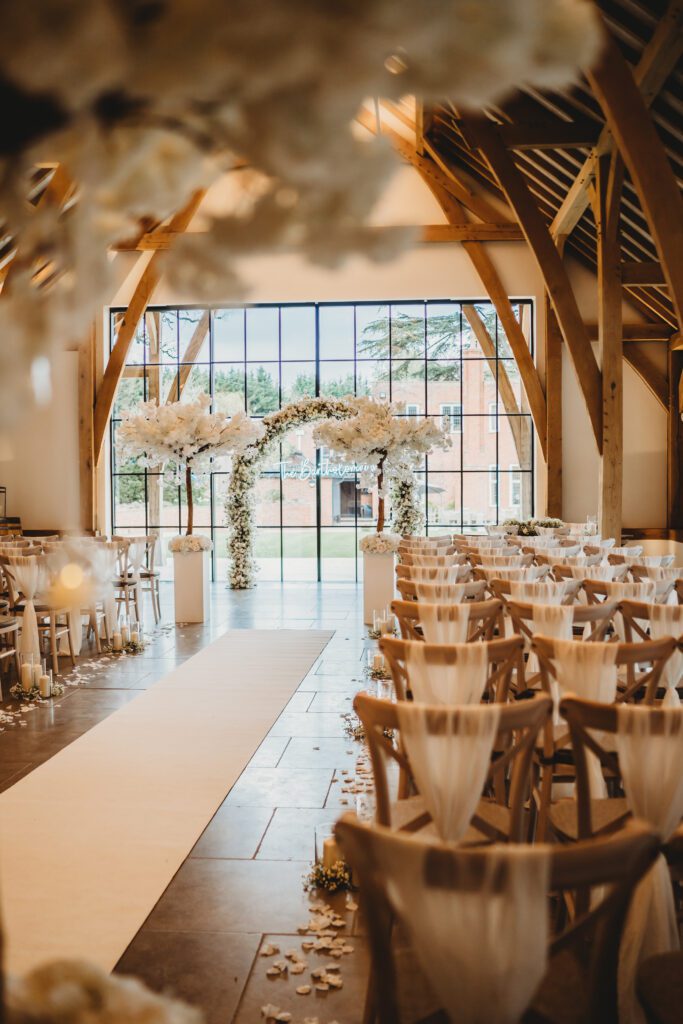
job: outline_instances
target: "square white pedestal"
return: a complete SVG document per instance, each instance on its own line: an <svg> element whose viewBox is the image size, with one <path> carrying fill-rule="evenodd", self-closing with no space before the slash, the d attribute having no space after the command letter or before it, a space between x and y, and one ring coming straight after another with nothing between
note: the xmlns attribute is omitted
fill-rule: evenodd
<svg viewBox="0 0 683 1024"><path fill-rule="evenodd" d="M175 619L176 623L203 622L209 617L210 552L205 551L185 553L174 553L174 589Z"/></svg>
<svg viewBox="0 0 683 1024"><path fill-rule="evenodd" d="M395 556L393 552L381 553L364 552L364 583L363 587L364 601L364 624L372 625L373 618L373 611L380 611L390 605L395 596Z"/></svg>

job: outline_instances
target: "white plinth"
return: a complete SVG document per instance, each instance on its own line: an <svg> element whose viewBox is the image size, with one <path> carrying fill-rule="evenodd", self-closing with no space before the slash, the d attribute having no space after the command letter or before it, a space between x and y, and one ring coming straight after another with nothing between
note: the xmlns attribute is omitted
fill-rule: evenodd
<svg viewBox="0 0 683 1024"><path fill-rule="evenodd" d="M364 566L364 620L365 624L371 625L373 620L373 611L380 611L390 605L395 596L395 556L393 552L381 553L363 552Z"/></svg>
<svg viewBox="0 0 683 1024"><path fill-rule="evenodd" d="M204 622L209 617L209 592L210 570L209 552L174 553L174 587L175 619L176 623L197 622Z"/></svg>

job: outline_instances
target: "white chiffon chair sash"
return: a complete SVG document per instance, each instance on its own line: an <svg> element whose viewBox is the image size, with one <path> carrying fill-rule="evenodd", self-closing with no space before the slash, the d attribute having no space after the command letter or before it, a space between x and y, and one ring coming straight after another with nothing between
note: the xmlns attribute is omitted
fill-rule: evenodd
<svg viewBox="0 0 683 1024"><path fill-rule="evenodd" d="M468 576L472 568L468 565L450 565L448 566L419 566L409 567L410 571L410 578L415 581L435 582L446 583L456 583Z"/></svg>
<svg viewBox="0 0 683 1024"><path fill-rule="evenodd" d="M655 729L650 709L629 705L620 705L617 710L618 718L616 745L623 784L629 808L635 816L646 821L660 833L663 841L668 840L683 818L683 709L669 708L656 717L664 719L664 730ZM664 856L660 854L654 865L637 886L630 907L620 948L619 983L620 1019L631 1024L645 1019L635 994L634 985L635 974L639 964L650 956L679 949L679 936L669 870Z"/></svg>
<svg viewBox="0 0 683 1024"><path fill-rule="evenodd" d="M381 855L390 903L411 934L413 948L424 973L449 1018L459 1024L515 1024L527 1008L545 972L547 959L548 925L546 898L550 867L548 847L489 847L485 877L456 891L423 883L429 846L417 838L408 842L387 844Z"/></svg>
<svg viewBox="0 0 683 1024"><path fill-rule="evenodd" d="M611 565L596 565L576 566L568 565L567 567L571 576L575 579L581 580L612 581L616 573L618 567Z"/></svg>
<svg viewBox="0 0 683 1024"><path fill-rule="evenodd" d="M514 568L523 567L523 561L525 556L519 554L511 555L489 555L481 554L480 559L483 567L507 567Z"/></svg>
<svg viewBox="0 0 683 1024"><path fill-rule="evenodd" d="M519 581L510 581L510 595L512 600L523 603L551 605L561 604L566 596L567 589L565 582Z"/></svg>
<svg viewBox="0 0 683 1024"><path fill-rule="evenodd" d="M650 632L653 639L660 639L666 637L679 637L683 632L683 605L668 605L654 604L650 612ZM661 707L679 707L681 703L677 688L683 677L683 654L677 647L664 664L659 683L667 689Z"/></svg>
<svg viewBox="0 0 683 1024"><path fill-rule="evenodd" d="M396 706L402 743L405 747L416 783L442 839L456 843L465 834L480 798L489 768L491 755L500 717L500 708L497 704L468 706L455 709L401 701Z"/></svg>
<svg viewBox="0 0 683 1024"><path fill-rule="evenodd" d="M422 605L420 612L420 621L425 641L429 643L465 643L467 639L470 613L470 604L430 604Z"/></svg>
<svg viewBox="0 0 683 1024"><path fill-rule="evenodd" d="M571 641L574 612L573 607L559 604L546 604L534 603L532 611L532 632L556 639Z"/></svg>
<svg viewBox="0 0 683 1024"><path fill-rule="evenodd" d="M419 641L409 642L406 665L410 688L416 701L429 704L474 704L481 700L488 676L488 649L485 643L464 643L452 645L451 649L455 657L451 663L434 663L427 661L426 644Z"/></svg>
<svg viewBox="0 0 683 1024"><path fill-rule="evenodd" d="M422 581L415 581L415 588L418 601L432 602L437 601L447 601L457 603L461 603L465 598L467 591L467 583L448 583L430 582L426 584Z"/></svg>
<svg viewBox="0 0 683 1024"><path fill-rule="evenodd" d="M35 598L45 582L45 571L42 558L36 556L12 557L7 567L12 577L16 590L20 592L24 599L21 623L21 634L19 642L19 653L27 656L31 655L35 658L40 659L41 655L39 634L35 606Z"/></svg>
<svg viewBox="0 0 683 1024"><path fill-rule="evenodd" d="M557 689L553 694L556 704L555 724L560 725L557 704L561 695L572 693L583 699L609 704L615 702L617 687L616 644L601 642L588 643L561 639L554 642L555 652L554 661L557 678ZM593 799L603 799L608 796L600 761L592 751L586 750L586 757L591 795Z"/></svg>
<svg viewBox="0 0 683 1024"><path fill-rule="evenodd" d="M499 578L500 579L510 581L533 581L538 580L549 574L551 568L545 564L540 566L516 567L502 566L496 567L486 566L482 566L482 570L487 580Z"/></svg>

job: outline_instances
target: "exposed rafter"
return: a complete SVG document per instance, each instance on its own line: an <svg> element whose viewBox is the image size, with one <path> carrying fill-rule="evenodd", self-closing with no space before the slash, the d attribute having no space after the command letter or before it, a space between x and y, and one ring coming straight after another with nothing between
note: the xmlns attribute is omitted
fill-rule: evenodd
<svg viewBox="0 0 683 1024"><path fill-rule="evenodd" d="M171 384L166 401L173 402L180 399L194 364L203 344L209 329L210 313L207 309L200 318L181 358L179 369Z"/></svg>
<svg viewBox="0 0 683 1024"><path fill-rule="evenodd" d="M119 382L123 373L127 356L138 325L148 305L162 274L161 253L153 253L141 276L127 310L119 323L116 341L112 350L96 397L94 413L94 434L93 445L96 462L99 461ZM200 190L195 193L185 207L172 218L170 226L177 233L186 230L206 193Z"/></svg>
<svg viewBox="0 0 683 1024"><path fill-rule="evenodd" d="M664 410L668 412L668 388L667 379L649 358L638 347L635 342L624 342L623 351L624 360L632 367L659 402Z"/></svg>

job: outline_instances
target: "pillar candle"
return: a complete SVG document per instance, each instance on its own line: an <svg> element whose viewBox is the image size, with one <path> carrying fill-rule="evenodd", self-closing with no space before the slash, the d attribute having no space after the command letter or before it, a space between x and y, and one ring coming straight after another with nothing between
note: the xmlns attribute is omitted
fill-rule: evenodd
<svg viewBox="0 0 683 1024"><path fill-rule="evenodd" d="M331 868L337 861L342 860L341 853L334 837L329 837L324 840L323 847L323 867L327 869Z"/></svg>
<svg viewBox="0 0 683 1024"><path fill-rule="evenodd" d="M21 666L21 684L23 692L30 692L33 685L33 665L29 662L24 662Z"/></svg>
<svg viewBox="0 0 683 1024"><path fill-rule="evenodd" d="M127 623L123 623L121 627L121 640L123 645L127 644L130 640L130 632L129 627Z"/></svg>
<svg viewBox="0 0 683 1024"><path fill-rule="evenodd" d="M384 656L380 653L375 653L373 659L373 669L378 671L384 669Z"/></svg>
<svg viewBox="0 0 683 1024"><path fill-rule="evenodd" d="M39 681L39 686L40 696L43 698L47 698L51 696L51 680L50 676L46 674L41 674Z"/></svg>
<svg viewBox="0 0 683 1024"><path fill-rule="evenodd" d="M39 688L41 676L43 675L43 670L42 666L40 662L33 664L33 685Z"/></svg>
<svg viewBox="0 0 683 1024"><path fill-rule="evenodd" d="M121 651L123 646L122 641L122 636L120 632L114 632L112 636L112 645L114 651Z"/></svg>
<svg viewBox="0 0 683 1024"><path fill-rule="evenodd" d="M140 637L138 629L132 629L130 638L131 642L136 643L136 644L140 642Z"/></svg>

